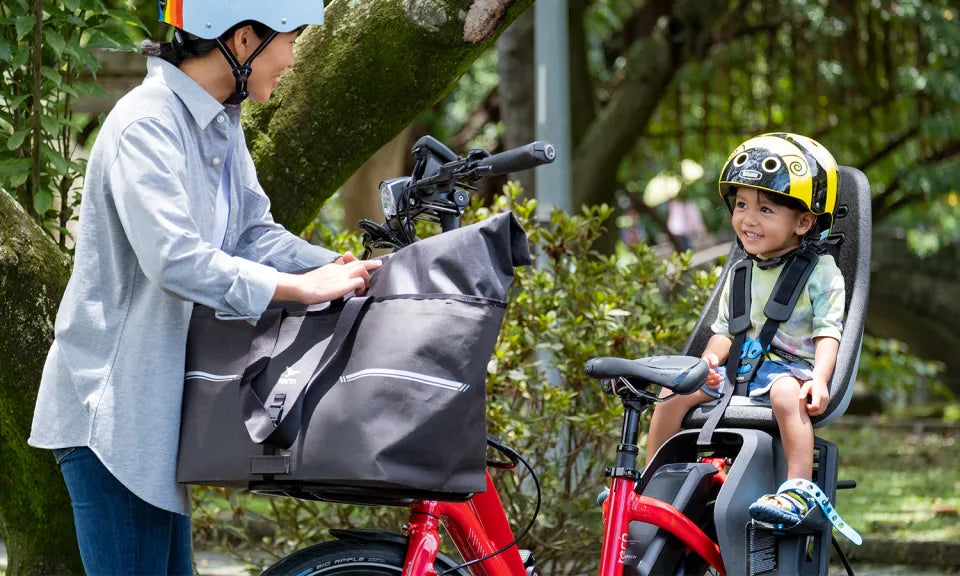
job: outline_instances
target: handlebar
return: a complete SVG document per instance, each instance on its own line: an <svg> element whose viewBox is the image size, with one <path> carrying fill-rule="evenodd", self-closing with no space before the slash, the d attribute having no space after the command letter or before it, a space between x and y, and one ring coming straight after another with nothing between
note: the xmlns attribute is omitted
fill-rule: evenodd
<svg viewBox="0 0 960 576"><path fill-rule="evenodd" d="M416 241L415 221L439 222L443 233L458 228L462 214L470 201L470 191L476 190L471 185L486 177L526 170L555 161L556 149L549 142L537 141L493 155L482 149L471 150L462 158L432 136L424 136L413 145L413 154L415 162L413 173L408 177L394 178L381 182L379 189L385 220L382 225L365 219L359 223L364 235L364 258L369 257L373 248L399 249Z"/></svg>
<svg viewBox="0 0 960 576"><path fill-rule="evenodd" d="M497 175L522 171L536 167L536 166L553 162L556 156L556 151L553 145L544 141L536 141L531 143L489 156L479 161L475 166L477 173L486 176Z"/></svg>

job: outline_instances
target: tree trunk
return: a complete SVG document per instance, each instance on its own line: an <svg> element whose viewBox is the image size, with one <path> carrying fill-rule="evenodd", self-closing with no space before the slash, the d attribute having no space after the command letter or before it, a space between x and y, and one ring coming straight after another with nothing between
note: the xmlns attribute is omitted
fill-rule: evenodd
<svg viewBox="0 0 960 576"><path fill-rule="evenodd" d="M502 120L504 127L504 147L509 149L533 141L535 137L535 105L534 10L528 10L509 28L500 37L497 42L499 84L498 86ZM535 171L529 170L509 175L510 180L518 180L522 185L525 197L536 198Z"/></svg>
<svg viewBox="0 0 960 576"><path fill-rule="evenodd" d="M53 320L69 275L69 269L63 256L57 247L28 216L9 194L0 191L0 343L0 490L0 520L3 526L2 534L9 556L7 576L54 574L82 574L82 568L77 546L71 506L62 478L50 451L30 448L27 444L41 371L53 336Z"/></svg>
<svg viewBox="0 0 960 576"><path fill-rule="evenodd" d="M298 60L268 104L252 107L246 119L247 133L261 183L271 197L274 217L290 230L301 230L313 219L325 200L368 158L414 119L415 115L444 97L480 53L489 48L504 29L532 4L532 0L334 0L325 11L325 26L309 29L298 44Z"/></svg>
<svg viewBox="0 0 960 576"><path fill-rule="evenodd" d="M716 0L677 3L668 26L659 26L646 38L635 42L628 51L625 76L615 95L591 124L575 149L573 169L573 206L612 203L617 183L617 169L622 158L633 149L667 90L675 74L685 62L704 53L712 38L713 30L721 24L727 11L723 3Z"/></svg>

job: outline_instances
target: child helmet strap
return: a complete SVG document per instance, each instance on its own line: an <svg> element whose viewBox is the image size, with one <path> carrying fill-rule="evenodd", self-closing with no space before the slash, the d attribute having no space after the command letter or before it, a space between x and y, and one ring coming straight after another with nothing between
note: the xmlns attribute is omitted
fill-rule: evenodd
<svg viewBox="0 0 960 576"><path fill-rule="evenodd" d="M723 395L701 430L697 441L698 445L708 445L712 440L712 435L731 399L734 394L746 395L748 384L753 378L768 353L773 338L780 324L788 320L815 267L819 256L815 248L811 246L795 253L785 264L764 308L766 320L756 339L747 339L746 334L752 325L750 321L751 295L751 274L753 263L750 259L741 260L732 269L728 324L730 332L734 337L726 363L726 380Z"/></svg>

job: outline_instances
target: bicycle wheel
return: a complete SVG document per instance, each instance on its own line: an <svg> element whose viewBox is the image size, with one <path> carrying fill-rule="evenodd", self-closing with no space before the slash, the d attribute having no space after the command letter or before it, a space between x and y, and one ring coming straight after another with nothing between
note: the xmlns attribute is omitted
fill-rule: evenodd
<svg viewBox="0 0 960 576"><path fill-rule="evenodd" d="M406 554L406 547L398 543L348 539L321 543L298 551L284 558L263 572L261 576L401 576ZM435 563L436 570L441 571L451 567L439 559Z"/></svg>

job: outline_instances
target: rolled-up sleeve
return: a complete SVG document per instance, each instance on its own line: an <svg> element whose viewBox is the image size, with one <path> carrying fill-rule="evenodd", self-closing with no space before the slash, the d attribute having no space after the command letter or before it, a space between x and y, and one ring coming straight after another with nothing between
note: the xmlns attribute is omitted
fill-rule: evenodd
<svg viewBox="0 0 960 576"><path fill-rule="evenodd" d="M254 320L266 309L276 290L278 272L269 266L223 252L202 238L198 225L191 215L191 201L184 187L186 164L184 147L177 130L152 117L135 121L125 128L120 138L116 156L108 171L109 185L124 232L146 277L174 296L210 307L231 318Z"/></svg>
<svg viewBox="0 0 960 576"><path fill-rule="evenodd" d="M829 337L840 340L842 335L845 300L845 284L842 274L832 258L828 256L821 256L818 266L808 283L808 291L813 310L812 329L811 338Z"/></svg>

